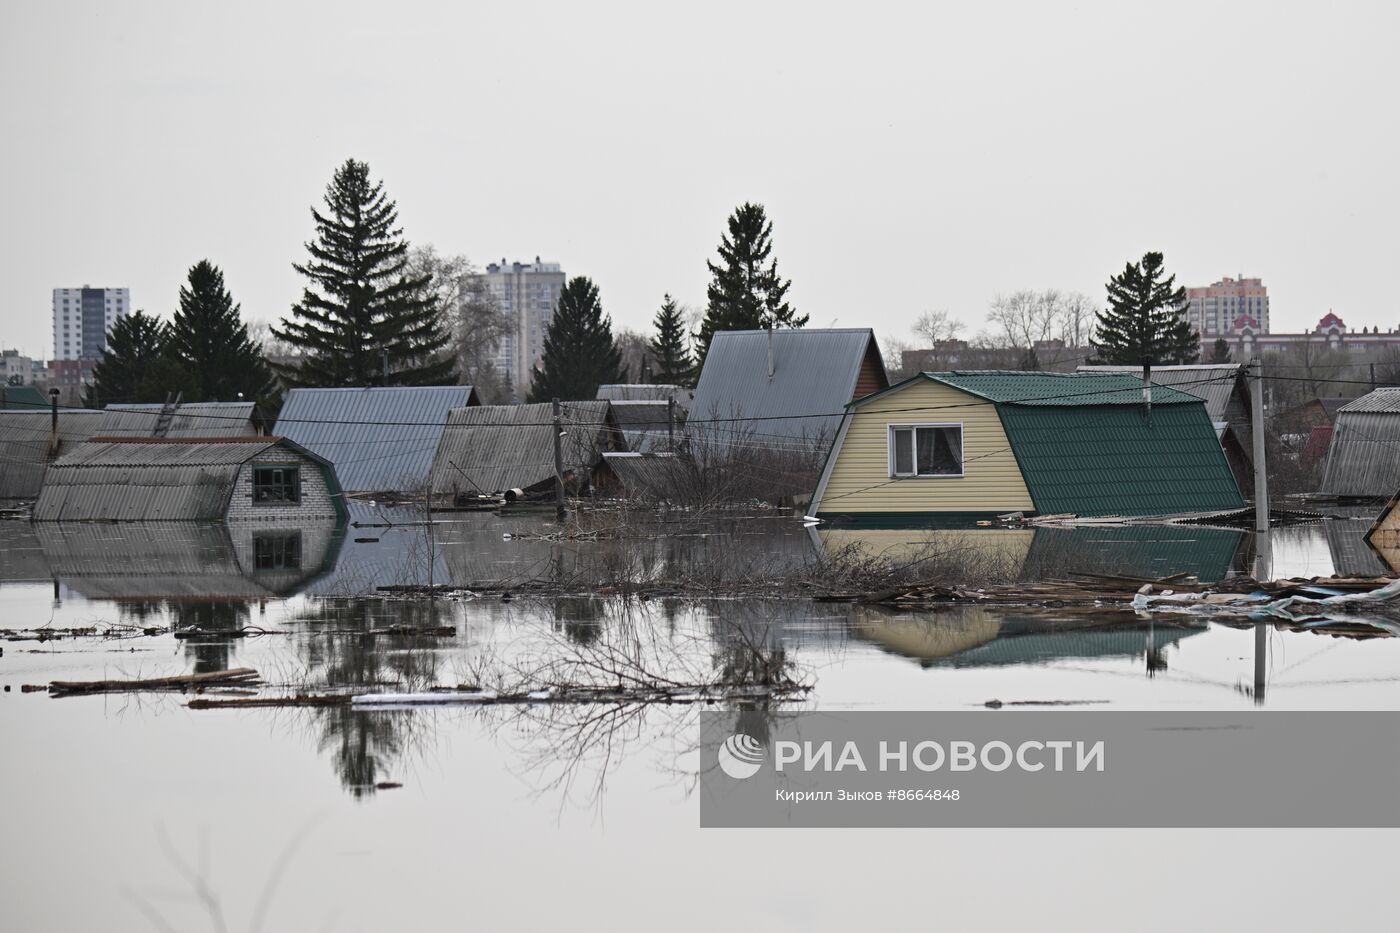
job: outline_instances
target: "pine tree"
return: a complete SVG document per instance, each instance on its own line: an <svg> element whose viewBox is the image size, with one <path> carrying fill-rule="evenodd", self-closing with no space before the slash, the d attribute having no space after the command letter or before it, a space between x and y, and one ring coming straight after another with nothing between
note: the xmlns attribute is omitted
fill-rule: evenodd
<svg viewBox="0 0 1400 933"><path fill-rule="evenodd" d="M1099 313L1097 332L1091 343L1097 353L1095 362L1116 365L1137 365L1147 362L1158 365L1194 363L1200 355L1199 338L1181 313L1187 302L1185 288L1175 286L1175 276L1165 276L1162 253L1148 251L1139 263L1127 263L1122 274L1112 277L1107 285L1109 307Z"/></svg>
<svg viewBox="0 0 1400 933"><path fill-rule="evenodd" d="M293 267L309 280L302 299L273 334L306 352L298 365L281 371L284 380L294 386L344 387L384 383L398 385L452 384L456 379L447 336L442 330L429 275L414 275L408 272L408 246L397 223L397 205L386 196L382 182L372 181L368 164L350 159L337 169L325 193L326 214L312 209L317 239L306 244L311 261Z"/></svg>
<svg viewBox="0 0 1400 933"><path fill-rule="evenodd" d="M1228 364L1232 362L1232 354L1228 342L1223 338L1217 338L1213 345L1211 358L1209 362L1216 364Z"/></svg>
<svg viewBox="0 0 1400 933"><path fill-rule="evenodd" d="M707 291L707 312L697 336L697 355L702 363L714 333L723 330L746 330L777 327L803 327L809 316L797 315L785 299L791 282L778 275L776 258L772 258L772 226L762 205L746 203L736 209L727 221L728 232L722 236L719 252L719 264L706 262L712 279Z"/></svg>
<svg viewBox="0 0 1400 933"><path fill-rule="evenodd" d="M658 383L691 386L694 375L694 367L685 329L681 308L670 294L666 294L661 307L654 318L656 335L650 342L651 355L656 362L653 374Z"/></svg>
<svg viewBox="0 0 1400 933"><path fill-rule="evenodd" d="M167 344L170 354L181 363L185 375L183 401L232 401L242 397L251 401L270 397L275 391L273 376L257 345L251 340L237 305L226 288L222 271L205 259L189 269L187 285L180 288L180 304L171 324Z"/></svg>
<svg viewBox="0 0 1400 933"><path fill-rule="evenodd" d="M575 277L567 282L561 292L557 308L546 331L542 367L536 371L528 401L541 402L557 398L564 400L590 400L595 398L599 385L622 382L621 359L613 339L610 319L603 313L596 285L586 277Z"/></svg>
<svg viewBox="0 0 1400 933"><path fill-rule="evenodd" d="M93 381L86 389L84 403L91 407L139 403L164 402L167 396L179 392L184 373L168 354L169 325L139 310L117 320L107 337L107 346L93 370Z"/></svg>

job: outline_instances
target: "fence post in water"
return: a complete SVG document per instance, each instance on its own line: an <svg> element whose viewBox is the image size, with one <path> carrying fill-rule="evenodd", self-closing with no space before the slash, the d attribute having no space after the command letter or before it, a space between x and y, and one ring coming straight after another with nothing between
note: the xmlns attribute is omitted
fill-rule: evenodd
<svg viewBox="0 0 1400 933"><path fill-rule="evenodd" d="M1251 378L1250 386L1252 449L1255 509L1256 554L1254 576L1261 580L1269 578L1269 549L1270 509L1268 493L1265 434L1262 360L1256 356L1250 363Z"/></svg>
<svg viewBox="0 0 1400 933"><path fill-rule="evenodd" d="M558 522L563 522L565 517L565 507L563 473L562 440L563 434L561 416L561 407L559 398L553 398L553 410L555 481L556 514Z"/></svg>

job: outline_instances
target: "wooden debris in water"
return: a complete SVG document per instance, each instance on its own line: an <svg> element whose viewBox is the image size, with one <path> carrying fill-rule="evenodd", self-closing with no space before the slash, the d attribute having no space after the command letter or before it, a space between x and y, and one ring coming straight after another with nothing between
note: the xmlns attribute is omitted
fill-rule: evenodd
<svg viewBox="0 0 1400 933"><path fill-rule="evenodd" d="M52 696L63 696L129 692L160 691L183 691L212 686L244 686L255 685L260 682L258 672L250 667L221 671L156 678L127 680L73 681L53 681L47 687Z"/></svg>

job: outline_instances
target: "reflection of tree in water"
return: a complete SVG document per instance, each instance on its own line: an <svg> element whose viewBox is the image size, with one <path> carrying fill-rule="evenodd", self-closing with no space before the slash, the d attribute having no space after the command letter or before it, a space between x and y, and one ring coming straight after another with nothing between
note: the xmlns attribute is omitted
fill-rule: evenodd
<svg viewBox="0 0 1400 933"><path fill-rule="evenodd" d="M231 667L231 660L237 640L232 634L248 625L250 607L246 602L218 601L214 602L173 602L169 604L171 623L177 631L196 629L202 634L184 640L185 654L193 663L193 672L200 673L226 670ZM218 633L231 633L222 636Z"/></svg>
<svg viewBox="0 0 1400 933"><path fill-rule="evenodd" d="M556 599L554 607L556 630L562 630L571 641L579 645L588 645L596 643L602 634L605 609L604 601L596 598L583 597Z"/></svg>
<svg viewBox="0 0 1400 933"><path fill-rule="evenodd" d="M371 634L373 630L434 628L453 625L452 604L430 601L335 600L322 602L295 620L306 627L308 635L297 640L306 669L304 689L308 691L375 692L383 690L414 691L436 684L441 651L435 639L410 634ZM320 734L319 750L330 753L336 771L344 787L357 798L372 795L397 762L425 737L421 733L432 724L426 715L408 711L357 711L349 707L325 707L311 711Z"/></svg>
<svg viewBox="0 0 1400 933"><path fill-rule="evenodd" d="M170 625L177 633L197 629L202 635L182 639L186 658L191 661L193 674L229 670L237 638L232 634L248 625L250 605L243 601L213 600L189 601L131 600L121 602L118 607L119 617L123 623L143 627Z"/></svg>

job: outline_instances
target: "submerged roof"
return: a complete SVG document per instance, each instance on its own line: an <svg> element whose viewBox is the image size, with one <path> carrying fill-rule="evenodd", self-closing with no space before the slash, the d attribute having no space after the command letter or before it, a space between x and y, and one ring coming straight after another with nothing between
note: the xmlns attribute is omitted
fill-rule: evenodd
<svg viewBox="0 0 1400 933"><path fill-rule="evenodd" d="M432 489L434 493L476 492L490 494L516 488L529 489L555 476L553 413L551 403L521 405L474 406L455 409L450 414L432 463ZM609 401L565 402L561 404L563 429L563 461L565 471L587 472L600 462L603 451L609 448L605 433L613 427Z"/></svg>
<svg viewBox="0 0 1400 933"><path fill-rule="evenodd" d="M679 385L665 384L608 384L600 385L595 396L596 400L621 401L665 401L674 398L680 406L688 405L692 394L689 390Z"/></svg>
<svg viewBox="0 0 1400 933"><path fill-rule="evenodd" d="M1386 387L1375 389L1360 397L1341 406L1337 409L1338 413L1367 412L1393 414L1400 414L1400 387Z"/></svg>
<svg viewBox="0 0 1400 933"><path fill-rule="evenodd" d="M450 410L478 404L473 386L417 387L296 388L289 391L273 431L332 462L343 487L346 491L406 491L424 484Z"/></svg>
<svg viewBox="0 0 1400 933"><path fill-rule="evenodd" d="M1376 390L1340 408L1335 419L1320 491L1327 495L1350 497L1391 497L1400 487L1400 416L1400 388Z"/></svg>
<svg viewBox="0 0 1400 933"><path fill-rule="evenodd" d="M140 438L98 435L51 464L33 513L34 521L222 521L241 465L273 447L286 447L325 467L327 462L292 443L276 437L235 437L188 439ZM328 484L334 487L333 473L328 470Z"/></svg>
<svg viewBox="0 0 1400 933"><path fill-rule="evenodd" d="M855 329L785 329L717 332L712 338L691 408L688 434L735 440L751 435L766 445L804 445L808 440L835 435L843 409L855 397L862 366L869 354L878 365L875 391L888 385L872 329ZM772 377L769 373L770 336L772 351Z"/></svg>
<svg viewBox="0 0 1400 933"><path fill-rule="evenodd" d="M613 417L622 434L626 451L649 452L665 449L673 430L670 405L664 401L615 401L611 403ZM674 427L677 432L684 426L679 419Z"/></svg>
<svg viewBox="0 0 1400 933"><path fill-rule="evenodd" d="M262 424L262 419L253 401L235 401L231 402L183 402L175 405L167 427L160 435L167 438L233 436L257 434ZM114 413L123 412L147 415L154 413L158 419L165 406L158 403L108 405L103 411Z"/></svg>
<svg viewBox="0 0 1400 933"><path fill-rule="evenodd" d="M156 425L157 415L152 413L105 411L89 409L59 409L57 450L52 449L52 411L0 410L0 499L29 500L37 498L42 487L46 469L51 461L94 435L150 436Z"/></svg>
<svg viewBox="0 0 1400 933"><path fill-rule="evenodd" d="M1206 364L1151 366L1150 379L1154 385L1171 387L1202 399L1206 404L1207 413L1213 422L1225 421L1231 396L1235 393L1245 369L1245 364ZM1080 365L1078 372L1100 372L1136 374L1140 382L1142 366Z"/></svg>

